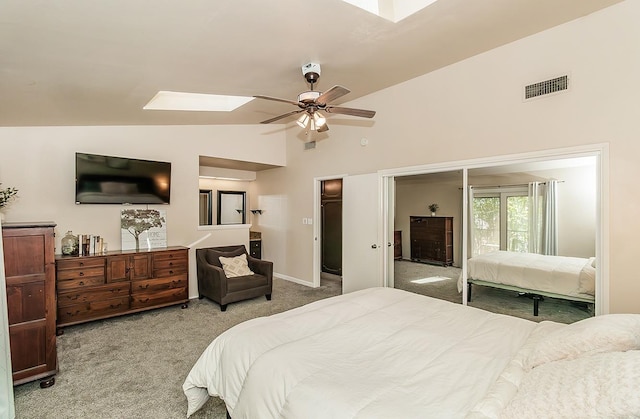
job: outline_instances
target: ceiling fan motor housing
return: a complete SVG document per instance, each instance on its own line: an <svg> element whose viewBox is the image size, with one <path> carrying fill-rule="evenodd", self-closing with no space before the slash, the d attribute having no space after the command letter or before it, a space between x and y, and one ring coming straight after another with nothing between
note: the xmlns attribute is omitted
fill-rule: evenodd
<svg viewBox="0 0 640 419"><path fill-rule="evenodd" d="M320 76L321 72L320 64L314 63L309 63L302 66L302 72L304 76L308 83L312 84L316 83Z"/></svg>

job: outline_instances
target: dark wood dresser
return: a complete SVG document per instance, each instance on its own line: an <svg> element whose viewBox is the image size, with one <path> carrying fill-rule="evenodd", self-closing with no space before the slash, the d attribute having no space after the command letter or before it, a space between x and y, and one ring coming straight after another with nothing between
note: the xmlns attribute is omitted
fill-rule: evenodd
<svg viewBox="0 0 640 419"><path fill-rule="evenodd" d="M440 264L444 266L450 266L453 262L453 217L421 216L410 216L410 230L411 260L425 263Z"/></svg>
<svg viewBox="0 0 640 419"><path fill-rule="evenodd" d="M188 302L188 247L169 247L144 251L113 251L103 255L79 256L56 256L57 318L58 333L66 326L177 304L182 304L185 309Z"/></svg>
<svg viewBox="0 0 640 419"><path fill-rule="evenodd" d="M55 246L54 231L55 223L7 223L2 226L10 343L13 384L17 385L30 381L42 379L40 384L42 388L54 385L57 369L56 335L55 264Z"/></svg>

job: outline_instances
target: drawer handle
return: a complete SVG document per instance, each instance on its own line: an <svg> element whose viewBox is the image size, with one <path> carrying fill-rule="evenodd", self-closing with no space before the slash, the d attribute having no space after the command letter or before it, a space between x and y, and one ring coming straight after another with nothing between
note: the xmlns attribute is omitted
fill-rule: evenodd
<svg viewBox="0 0 640 419"><path fill-rule="evenodd" d="M173 262L169 262L169 266L173 266Z"/></svg>
<svg viewBox="0 0 640 419"><path fill-rule="evenodd" d="M67 298L70 300L78 300L80 296L81 295L76 295L74 296L68 296Z"/></svg>
<svg viewBox="0 0 640 419"><path fill-rule="evenodd" d="M80 281L79 284L80 286L84 286L85 285L83 281Z"/></svg>
<svg viewBox="0 0 640 419"><path fill-rule="evenodd" d="M84 272L80 272L79 275L80 276L84 276Z"/></svg>
<svg viewBox="0 0 640 419"><path fill-rule="evenodd" d="M149 284L145 284L144 286L140 285L139 284L139 289L147 289L149 286Z"/></svg>
<svg viewBox="0 0 640 419"><path fill-rule="evenodd" d="M145 303L149 301L149 298L144 299L146 300L138 300L142 303Z"/></svg>
<svg viewBox="0 0 640 419"><path fill-rule="evenodd" d="M175 271L171 270L170 269L169 274L173 274L174 272Z"/></svg>
<svg viewBox="0 0 640 419"><path fill-rule="evenodd" d="M123 303L119 303L115 305L114 304L110 304L110 307L113 308L117 308L121 306L122 304Z"/></svg>
<svg viewBox="0 0 640 419"><path fill-rule="evenodd" d="M70 316L74 316L80 313L80 310L76 310L75 312L66 312L66 314Z"/></svg>
<svg viewBox="0 0 640 419"><path fill-rule="evenodd" d="M84 264L85 263L81 262L80 261L79 266L83 267L81 266L84 266Z"/></svg>

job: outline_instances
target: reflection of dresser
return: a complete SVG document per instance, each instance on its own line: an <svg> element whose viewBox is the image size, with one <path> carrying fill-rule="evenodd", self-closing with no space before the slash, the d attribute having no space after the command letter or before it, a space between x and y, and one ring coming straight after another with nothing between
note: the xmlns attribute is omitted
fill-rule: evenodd
<svg viewBox="0 0 640 419"><path fill-rule="evenodd" d="M411 261L442 264L443 266L452 265L453 261L453 217L411 216L410 225Z"/></svg>
<svg viewBox="0 0 640 419"><path fill-rule="evenodd" d="M402 233L400 230L396 230L395 232L394 230L394 260L398 260L402 259Z"/></svg>

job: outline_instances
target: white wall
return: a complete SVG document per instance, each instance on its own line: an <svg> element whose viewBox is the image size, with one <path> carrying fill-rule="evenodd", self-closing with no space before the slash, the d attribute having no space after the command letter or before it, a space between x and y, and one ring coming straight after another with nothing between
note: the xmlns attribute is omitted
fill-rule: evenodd
<svg viewBox="0 0 640 419"><path fill-rule="evenodd" d="M287 131L287 167L258 173L256 194L266 196L280 196L285 216L277 240L287 258L279 264L278 271L312 284L313 229L297 221L313 215L313 178L345 173L354 174L372 172L382 169L446 162L602 143L609 143L609 200L610 288L610 311L615 312L640 312L637 297L640 293L635 264L639 247L640 227L635 221L640 200L637 196L637 180L640 176L640 165L636 162L640 151L638 116L640 109L637 93L640 88L640 30L637 19L640 14L640 2L629 0L577 20L501 47L407 82L359 99L344 105L378 110L373 122L338 116L329 118L330 131L316 136L317 149L303 151L304 136L294 124ZM570 76L570 91L524 103L522 99L524 85L568 73ZM359 140L365 136L369 141L369 146L362 147ZM265 247L270 247L267 235L263 240Z"/></svg>
<svg viewBox="0 0 640 419"><path fill-rule="evenodd" d="M188 245L211 233L207 239L199 243L197 247L244 243L248 246L248 229L224 229L205 231L198 228L199 156L208 156L278 165L286 164L283 134L266 134L263 126L224 126L120 126L98 127L44 127L0 128L0 180L4 187L12 186L19 188L19 198L5 210L7 221L56 221L56 248L60 250L60 240L68 229L78 233L103 235L109 245L109 250L120 250L120 205L76 205L74 197L75 189L75 151L172 162L171 204L151 207L165 209L167 216L167 245ZM190 253L190 296L197 296L195 253L193 248Z"/></svg>

